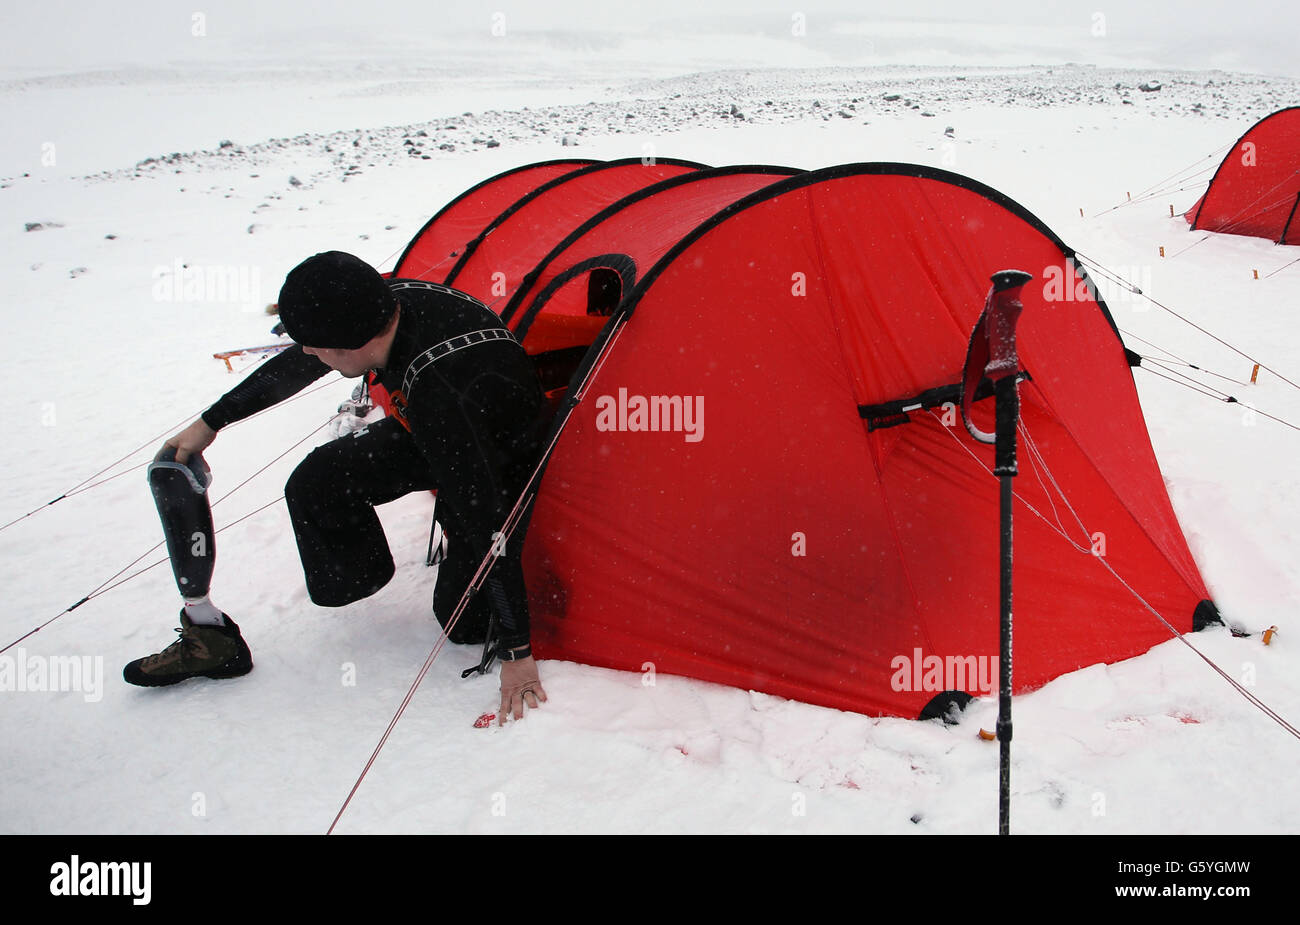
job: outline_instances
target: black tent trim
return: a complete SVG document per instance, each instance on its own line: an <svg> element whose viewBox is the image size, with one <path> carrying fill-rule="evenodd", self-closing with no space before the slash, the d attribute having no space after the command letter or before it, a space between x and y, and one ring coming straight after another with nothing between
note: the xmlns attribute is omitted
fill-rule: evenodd
<svg viewBox="0 0 1300 925"><path fill-rule="evenodd" d="M538 187L517 200L484 227L476 237L468 243L463 253L446 277L445 283L451 285L464 266L468 259L487 236L496 228L531 201L555 188L580 177L596 172L613 168L637 164L648 166L642 158L625 158L606 162L597 162L562 175ZM703 169L709 169L708 165L693 161L671 158L655 158L653 162Z"/></svg>
<svg viewBox="0 0 1300 925"><path fill-rule="evenodd" d="M520 306L523 297L534 280L564 251L588 232L624 209L644 199L680 185L702 181L713 177L740 174L771 174L775 176L795 176L805 171L797 168L765 165L733 165L716 168L707 168L669 178L636 191L610 205L580 225L569 234L526 275L522 284L501 312L502 320L508 323ZM545 298L540 294L534 297L518 327L520 339L535 314L540 310L553 290L548 290ZM630 292L632 287L628 284L623 291Z"/></svg>
<svg viewBox="0 0 1300 925"><path fill-rule="evenodd" d="M1115 336L1120 348L1124 346L1117 326L1102 296L1078 259L1075 251L1067 245L1040 219L1008 196L980 182L959 174L922 165L893 162L870 162L843 165L807 172L764 188L724 208L702 223L673 246L643 278L637 288L628 298L626 309L630 314L650 285L678 256L698 239L731 216L789 192L829 180L863 175L891 175L933 180L966 189L995 203L1023 220L1041 233L1060 249L1064 258L1068 259L1084 282Z"/></svg>
<svg viewBox="0 0 1300 925"><path fill-rule="evenodd" d="M554 292L576 277L597 268L607 268L617 273L621 281L623 294L629 292L634 288L636 280L636 267L635 260L627 254L617 253L609 253L588 258L570 267L549 282L533 302L515 330L516 339L522 343L529 327L537 314Z"/></svg>
<svg viewBox="0 0 1300 925"><path fill-rule="evenodd" d="M542 167L567 164L589 166L601 163L592 159L558 159L522 165L500 173L480 182L451 200L421 227L418 233L413 237L396 262L395 267L401 267L423 235L451 209L481 189L515 173Z"/></svg>

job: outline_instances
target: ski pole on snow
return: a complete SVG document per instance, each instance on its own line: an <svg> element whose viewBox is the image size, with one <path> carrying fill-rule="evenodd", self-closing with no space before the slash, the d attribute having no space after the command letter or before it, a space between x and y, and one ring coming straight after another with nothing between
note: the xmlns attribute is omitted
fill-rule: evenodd
<svg viewBox="0 0 1300 925"><path fill-rule="evenodd" d="M1012 575L1013 571L1012 480L1017 473L1016 432L1019 414L1018 380L1019 364L1015 341L1016 325L1023 307L1019 297L1021 289L1033 276L1018 270L1004 270L994 274L983 312L973 331L963 372L962 415L965 426L973 438L983 443L995 445L995 473L1000 479L1000 627L999 660L1000 673L999 710L996 730L1000 751L999 835L1010 834L1010 745L1012 737L1011 704L1012 672ZM978 386L986 376L993 383L995 402L995 432L991 434L975 428L969 413Z"/></svg>

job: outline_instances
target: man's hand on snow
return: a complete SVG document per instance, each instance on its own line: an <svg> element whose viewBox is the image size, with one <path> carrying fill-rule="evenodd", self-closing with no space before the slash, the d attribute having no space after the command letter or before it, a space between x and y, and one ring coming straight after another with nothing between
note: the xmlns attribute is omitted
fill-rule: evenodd
<svg viewBox="0 0 1300 925"><path fill-rule="evenodd" d="M500 678L501 702L498 718L499 725L505 723L508 714L512 714L515 719L523 719L525 703L529 708L537 709L540 702L545 702L547 697L539 679L537 665L532 656L514 661L502 661Z"/></svg>
<svg viewBox="0 0 1300 925"><path fill-rule="evenodd" d="M201 417L184 430L166 441L163 449L175 449L175 460L183 465L188 462L190 455L200 453L216 440L217 433L206 424Z"/></svg>

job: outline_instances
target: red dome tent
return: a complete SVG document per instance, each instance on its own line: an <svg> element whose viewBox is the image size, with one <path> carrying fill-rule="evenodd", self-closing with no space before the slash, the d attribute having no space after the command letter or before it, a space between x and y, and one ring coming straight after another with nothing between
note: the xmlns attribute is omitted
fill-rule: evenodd
<svg viewBox="0 0 1300 925"><path fill-rule="evenodd" d="M575 168L532 188L484 224L445 280L493 304L539 360L562 354L571 389L593 372L545 467L524 547L537 655L635 671L644 667L869 714L921 716L997 684L997 489L990 448L971 440L945 402L956 401L965 349L994 271L1015 267L1031 271L1020 331L1023 460L1017 487L1015 689L1023 691L1079 667L1138 655L1171 635L1135 595L1183 631L1218 619L1170 505L1145 428L1126 353L1108 311L1065 245L1020 205L965 177L907 164L859 164L806 173L763 167L705 168L663 160L658 177L636 161ZM992 429L991 399L975 403L976 424ZM509 299L484 291L494 273L502 273Z"/></svg>
<svg viewBox="0 0 1300 925"><path fill-rule="evenodd" d="M1300 244L1300 107L1290 107L1276 112L1259 121L1239 139L1221 163L1204 195L1184 214L1191 228L1268 238L1279 244Z"/></svg>
<svg viewBox="0 0 1300 925"><path fill-rule="evenodd" d="M1183 631L1217 618L1171 507L1150 445L1123 345L1106 309L1059 239L1014 202L964 177L905 164L837 167L773 183L706 220L674 246L632 290L587 357L586 371L620 318L627 321L567 424L545 470L524 551L538 655L640 672L642 666L858 712L918 716L948 689L987 694L997 650L997 481L991 474L992 452L944 417L943 400L954 400L968 339L994 271L1024 266L1041 282L1026 287L1021 332L1023 429L1036 455L1017 485L1016 684L1023 691L1081 666L1131 657L1170 637L1133 591ZM964 674L958 683L930 671L935 660ZM982 401L980 426L991 430L991 401Z"/></svg>

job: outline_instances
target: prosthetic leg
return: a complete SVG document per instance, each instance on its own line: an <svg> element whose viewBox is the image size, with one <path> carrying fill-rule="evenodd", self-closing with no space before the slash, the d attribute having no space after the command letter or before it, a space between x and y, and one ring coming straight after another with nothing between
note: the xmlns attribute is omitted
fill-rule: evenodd
<svg viewBox="0 0 1300 925"><path fill-rule="evenodd" d="M124 669L124 680L140 686L167 686L193 677L228 678L247 674L253 667L251 656L237 625L211 603L208 596L215 560L215 533L207 491L211 481L211 471L200 454L193 454L187 464L177 463L173 449L164 449L148 467L148 480L160 517L176 583L184 602L180 615L179 638L160 653L130 662Z"/></svg>
<svg viewBox="0 0 1300 925"><path fill-rule="evenodd" d="M174 450L166 449L150 464L147 471L148 481L158 510L175 579L182 598L191 600L207 598L214 567L215 541L212 515L207 490L211 482L211 471L200 454L193 454L188 464L176 463Z"/></svg>

